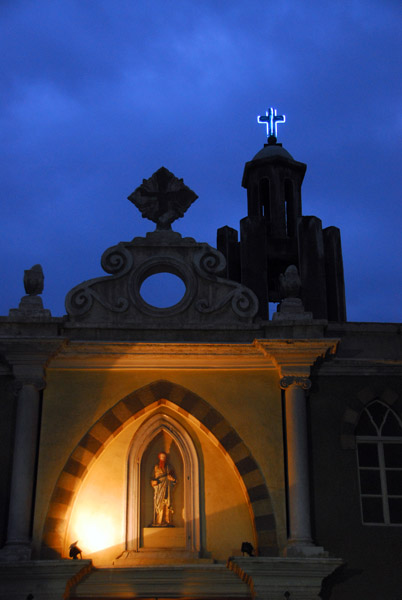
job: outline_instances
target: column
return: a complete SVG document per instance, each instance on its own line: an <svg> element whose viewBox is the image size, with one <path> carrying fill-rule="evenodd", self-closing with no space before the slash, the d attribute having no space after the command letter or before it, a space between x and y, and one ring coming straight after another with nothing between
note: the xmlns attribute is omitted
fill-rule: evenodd
<svg viewBox="0 0 402 600"><path fill-rule="evenodd" d="M1 560L29 560L31 556L31 535L33 500L36 474L36 465L40 408L40 390L46 386L43 378L31 378L17 380L18 392L16 422L11 483L7 537L6 545L1 551Z"/></svg>
<svg viewBox="0 0 402 600"><path fill-rule="evenodd" d="M307 377L293 376L284 376L280 382L281 388L285 390L286 423L287 456L288 478L289 522L290 527L288 545L286 552L287 556L317 556L325 554L323 548L314 546L311 535L309 479L308 444L307 435L306 392L311 386L311 382Z"/></svg>

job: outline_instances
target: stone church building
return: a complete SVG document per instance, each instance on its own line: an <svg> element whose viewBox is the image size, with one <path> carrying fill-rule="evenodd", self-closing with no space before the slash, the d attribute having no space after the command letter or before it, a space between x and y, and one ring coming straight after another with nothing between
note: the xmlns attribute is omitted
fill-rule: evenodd
<svg viewBox="0 0 402 600"><path fill-rule="evenodd" d="M402 599L402 361L400 324L347 323L340 232L336 227L323 228L319 217L302 215L301 190L306 165L296 160L278 142L271 122L267 143L245 166L242 184L247 191L247 215L241 220L239 232L224 225L217 233L217 248L181 235L170 227L198 197L185 183L163 167L135 189L129 199L157 229L107 249L100 260L106 276L84 280L66 294L66 316L53 317L42 303L43 273L39 264L24 272L25 295L9 315L0 317L0 478L0 599L26 600L147 598L307 600ZM182 281L184 293L175 305L159 307L145 300L143 283L164 272ZM268 303L277 303L278 310L269 318Z"/></svg>

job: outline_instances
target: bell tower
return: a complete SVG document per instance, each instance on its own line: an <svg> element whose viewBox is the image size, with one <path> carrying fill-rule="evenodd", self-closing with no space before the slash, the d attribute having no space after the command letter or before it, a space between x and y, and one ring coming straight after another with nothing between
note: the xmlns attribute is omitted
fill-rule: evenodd
<svg viewBox="0 0 402 600"><path fill-rule="evenodd" d="M301 297L306 311L312 312L314 318L335 321L346 321L346 314L342 256L339 228L333 227L322 229L321 221L316 217L302 215L301 188L307 165L295 160L277 141L277 124L286 122L285 116L278 116L276 109L270 108L264 116L259 116L257 121L267 126L267 144L245 165L242 184L247 191L248 214L240 222L240 242L236 230L226 227L218 229L217 247L227 257L227 277L237 280L254 291L260 301L259 313L262 319L268 318L268 302L281 302L280 276L290 264L297 266L301 280Z"/></svg>

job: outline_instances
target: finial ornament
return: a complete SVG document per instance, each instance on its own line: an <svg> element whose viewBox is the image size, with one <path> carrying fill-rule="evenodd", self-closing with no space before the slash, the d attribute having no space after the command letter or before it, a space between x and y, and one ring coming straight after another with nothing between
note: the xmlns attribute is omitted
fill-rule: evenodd
<svg viewBox="0 0 402 600"><path fill-rule="evenodd" d="M26 293L30 296L36 296L42 293L44 288L44 276L42 268L40 264L36 264L30 269L24 271L24 286Z"/></svg>
<svg viewBox="0 0 402 600"><path fill-rule="evenodd" d="M172 222L179 218L181 218L189 207L198 197L194 192L183 183L183 179L179 179L163 166L148 179L143 182L128 198L140 211L143 217L151 220L157 225L156 230L170 230Z"/></svg>
<svg viewBox="0 0 402 600"><path fill-rule="evenodd" d="M277 115L277 110L271 107L266 112L266 116L258 116L257 119L258 123L266 125L268 141L271 144L275 144L277 140L277 127L278 123L286 123L286 115Z"/></svg>

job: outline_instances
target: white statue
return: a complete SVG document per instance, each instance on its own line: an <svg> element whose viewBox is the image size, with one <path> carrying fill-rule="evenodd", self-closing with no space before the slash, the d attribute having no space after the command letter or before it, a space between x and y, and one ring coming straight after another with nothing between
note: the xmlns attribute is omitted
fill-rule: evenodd
<svg viewBox="0 0 402 600"><path fill-rule="evenodd" d="M158 463L154 466L151 480L151 484L154 490L154 513L152 526L173 526L172 521L173 509L171 503L172 490L177 481L174 474L167 462L167 456L165 452L158 453Z"/></svg>

